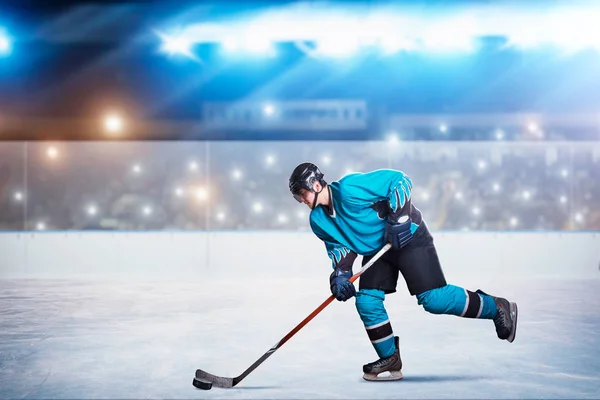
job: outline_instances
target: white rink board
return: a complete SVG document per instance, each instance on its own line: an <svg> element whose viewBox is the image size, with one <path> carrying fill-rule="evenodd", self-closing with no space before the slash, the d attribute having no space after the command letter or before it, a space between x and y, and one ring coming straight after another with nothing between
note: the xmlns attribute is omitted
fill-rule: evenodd
<svg viewBox="0 0 600 400"><path fill-rule="evenodd" d="M39 278L68 279L74 278L147 279L201 280L210 279L238 280L247 277L259 277L271 279L311 278L316 274L329 275L330 265L323 243L310 232L264 231L231 232L33 232L0 234L0 279ZM432 232L447 279L483 276L491 280L509 275L559 277L597 277L600 272L600 232L577 233L496 233L450 232Z"/></svg>

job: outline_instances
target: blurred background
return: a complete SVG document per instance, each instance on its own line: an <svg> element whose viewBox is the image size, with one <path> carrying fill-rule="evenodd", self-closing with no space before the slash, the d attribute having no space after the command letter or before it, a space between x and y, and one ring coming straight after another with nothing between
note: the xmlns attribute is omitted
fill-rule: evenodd
<svg viewBox="0 0 600 400"><path fill-rule="evenodd" d="M308 209L292 200L286 182L295 165L308 160L318 164L330 182L350 173L390 167L406 172L414 181L414 201L433 230L508 231L595 231L600 229L600 25L600 6L592 2L563 1L279 2L62 1L58 2L6 1L0 5L0 229L6 231L61 230L308 230Z"/></svg>

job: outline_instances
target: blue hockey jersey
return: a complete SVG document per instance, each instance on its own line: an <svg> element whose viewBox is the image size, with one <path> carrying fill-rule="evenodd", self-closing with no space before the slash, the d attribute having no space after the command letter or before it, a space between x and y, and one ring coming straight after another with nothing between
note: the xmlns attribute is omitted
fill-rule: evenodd
<svg viewBox="0 0 600 400"><path fill-rule="evenodd" d="M415 232L422 220L420 211L413 206L411 200L412 182L409 177L400 171L388 169L383 169L365 173L355 173L344 176L343 178L328 185L330 193L330 203L328 207L319 205L310 212L310 226L315 235L324 241L328 255L332 261L333 267L351 268L357 254L368 256L374 254L385 245L385 223L387 217L390 213L396 218L402 215L409 215L413 221L411 229Z"/></svg>

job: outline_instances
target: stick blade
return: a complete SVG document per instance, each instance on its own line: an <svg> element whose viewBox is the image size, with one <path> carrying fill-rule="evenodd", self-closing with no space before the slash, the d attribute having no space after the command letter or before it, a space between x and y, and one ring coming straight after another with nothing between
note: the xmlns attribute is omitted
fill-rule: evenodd
<svg viewBox="0 0 600 400"><path fill-rule="evenodd" d="M213 386L221 388L232 388L234 385L234 379L232 378L220 377L206 372L200 369L198 369L195 376L197 380L208 382L212 383Z"/></svg>

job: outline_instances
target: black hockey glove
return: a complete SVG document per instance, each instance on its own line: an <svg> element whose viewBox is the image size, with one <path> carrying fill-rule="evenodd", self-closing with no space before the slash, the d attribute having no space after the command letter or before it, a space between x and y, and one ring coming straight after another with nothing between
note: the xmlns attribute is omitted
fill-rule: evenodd
<svg viewBox="0 0 600 400"><path fill-rule="evenodd" d="M386 224L385 237L387 242L391 244L394 249L399 249L405 246L409 243L413 236L411 229L412 220L407 216L401 216L397 221L390 217L388 217Z"/></svg>
<svg viewBox="0 0 600 400"><path fill-rule="evenodd" d="M352 277L352 270L343 270L339 268L335 268L333 272L330 276L330 285L331 291L335 298L339 301L346 301L354 296L355 296L356 292L354 284L348 280Z"/></svg>

